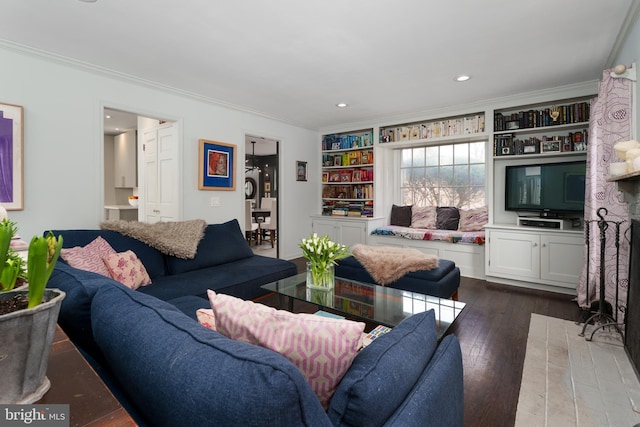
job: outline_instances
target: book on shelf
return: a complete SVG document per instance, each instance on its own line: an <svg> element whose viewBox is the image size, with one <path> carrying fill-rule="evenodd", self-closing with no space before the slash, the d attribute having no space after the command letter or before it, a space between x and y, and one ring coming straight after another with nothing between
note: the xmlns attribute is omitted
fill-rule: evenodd
<svg viewBox="0 0 640 427"><path fill-rule="evenodd" d="M373 132L363 132L361 133L344 135L332 134L324 135L322 141L322 149L326 151L329 150L344 150L365 147L373 145Z"/></svg>
<svg viewBox="0 0 640 427"><path fill-rule="evenodd" d="M564 105L545 106L539 109L531 109L510 113L506 113L498 112L494 114L494 131L498 132L519 129L524 129L578 123L584 123L589 121L590 111L590 101L583 101Z"/></svg>

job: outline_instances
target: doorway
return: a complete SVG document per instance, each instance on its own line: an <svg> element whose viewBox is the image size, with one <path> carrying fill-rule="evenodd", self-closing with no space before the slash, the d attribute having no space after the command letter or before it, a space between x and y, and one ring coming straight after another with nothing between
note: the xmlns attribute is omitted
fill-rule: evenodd
<svg viewBox="0 0 640 427"><path fill-rule="evenodd" d="M104 207L103 218L109 220L136 220L148 222L155 222L159 220L180 220L182 206L178 190L178 182L173 178L168 178L163 181L158 178L158 171L150 174L148 156L144 149L146 144L152 151L158 151L157 144L151 144L147 134L149 130L155 129L159 132L165 127L174 128L178 124L160 119L152 118L135 113L107 107L103 107L104 182L103 180ZM176 177L181 176L181 171L178 147L181 143L178 130L170 132L174 136L171 144L166 143L167 138L162 135L164 151L162 160L163 176ZM163 204L160 208L153 204L154 209L145 209L149 201L157 202L148 197L154 194L163 194ZM166 180L172 184L161 191L156 188ZM160 212L156 218L148 214L155 211ZM166 155L167 147L172 148L171 156ZM160 161L152 162L159 168ZM155 187L148 185L156 183ZM172 195L169 201L168 195Z"/></svg>
<svg viewBox="0 0 640 427"><path fill-rule="evenodd" d="M245 200L250 200L254 210L268 210L274 214L254 218L259 224L260 238L255 242L251 242L251 248L255 254L275 258L279 258L279 230L280 224L278 212L278 207L281 205L279 195L279 140L255 135L245 134ZM243 210L245 205L243 200ZM272 206L268 208L267 204Z"/></svg>

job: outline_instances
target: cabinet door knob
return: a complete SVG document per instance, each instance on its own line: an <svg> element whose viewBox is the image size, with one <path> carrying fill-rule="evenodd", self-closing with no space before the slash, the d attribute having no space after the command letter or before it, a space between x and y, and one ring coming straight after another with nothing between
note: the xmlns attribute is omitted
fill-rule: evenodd
<svg viewBox="0 0 640 427"><path fill-rule="evenodd" d="M544 247L547 247L547 244L545 243L541 245Z"/></svg>
<svg viewBox="0 0 640 427"><path fill-rule="evenodd" d="M538 245L538 244L534 242L532 245L533 247L537 247Z"/></svg>

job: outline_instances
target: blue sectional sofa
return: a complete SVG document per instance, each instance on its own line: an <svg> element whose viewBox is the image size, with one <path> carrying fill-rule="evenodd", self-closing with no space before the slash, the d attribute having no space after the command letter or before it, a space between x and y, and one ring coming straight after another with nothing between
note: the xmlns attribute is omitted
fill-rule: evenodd
<svg viewBox="0 0 640 427"><path fill-rule="evenodd" d="M134 291L105 276L71 267L63 262L57 264L47 286L63 289L67 294L61 308L59 322L123 405L140 425L159 426L189 425L296 426L331 426L380 425L421 426L425 424L463 426L463 372L460 346L455 336L447 336L439 344L436 336L435 317L432 311L412 316L359 352L350 368L342 379L326 412L299 369L283 356L265 348L233 340L198 324L195 318L195 309L209 306L198 287L188 282L190 278L207 277L197 275L198 270L209 270L210 287L221 292L254 294L247 282L259 283L274 280L275 266L264 265L264 276L260 276L260 258L253 268L243 258L208 267L201 264L201 247L192 263L182 260L180 273L168 274L155 254L121 236L102 231L70 231L54 231L65 236L65 246L87 244L99 233L118 251L133 249L153 275L154 284ZM216 275L214 270L240 261L244 269L258 271ZM237 227L242 243L246 245L237 223L208 227L205 239L213 239L217 227L229 232ZM216 244L218 250L223 249L225 257L240 249ZM181 296L168 287L185 287ZM175 275L172 284L159 279ZM225 286L220 280L229 280L230 286ZM190 271L187 265L200 267ZM288 274L284 267L279 274Z"/></svg>

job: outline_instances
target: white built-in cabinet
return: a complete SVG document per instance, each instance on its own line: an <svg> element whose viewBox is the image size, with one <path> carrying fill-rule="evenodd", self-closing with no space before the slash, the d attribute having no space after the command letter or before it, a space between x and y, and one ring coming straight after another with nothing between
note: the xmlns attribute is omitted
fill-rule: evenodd
<svg viewBox="0 0 640 427"><path fill-rule="evenodd" d="M350 247L358 243L367 243L367 237L374 228L383 224L380 219L358 218L341 218L317 216L312 218L312 228L313 232L321 236L326 235L333 241Z"/></svg>
<svg viewBox="0 0 640 427"><path fill-rule="evenodd" d="M137 160L136 131L134 130L114 136L114 183L116 188L130 188L137 187Z"/></svg>
<svg viewBox="0 0 640 427"><path fill-rule="evenodd" d="M492 225L486 227L487 237L486 270L488 278L494 277L534 283L575 290L584 263L583 258L585 245L582 231L541 230L533 228L513 226L500 226Z"/></svg>

